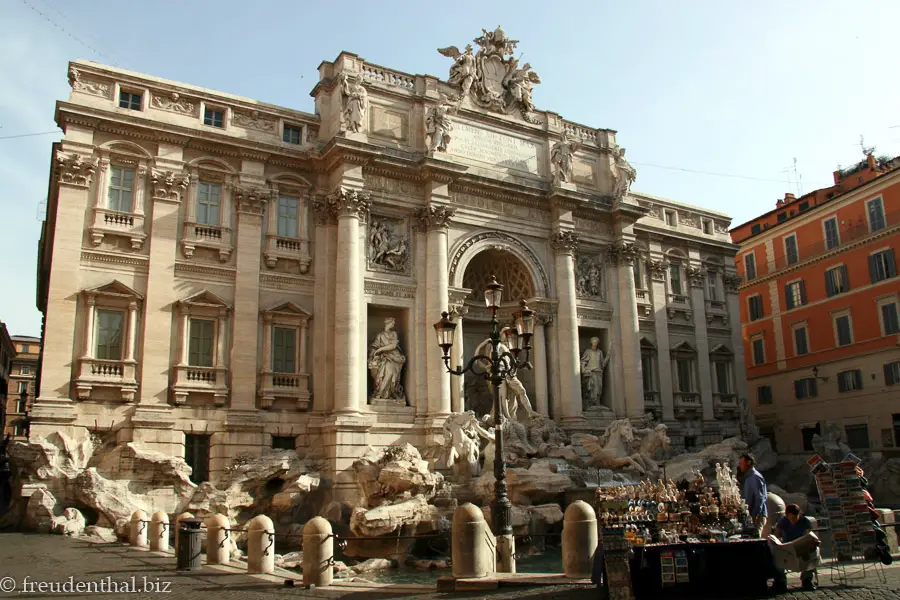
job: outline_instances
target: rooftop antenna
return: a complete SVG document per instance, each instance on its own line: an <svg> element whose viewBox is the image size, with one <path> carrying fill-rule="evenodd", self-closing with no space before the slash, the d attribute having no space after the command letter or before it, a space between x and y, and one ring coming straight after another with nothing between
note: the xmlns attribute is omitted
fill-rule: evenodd
<svg viewBox="0 0 900 600"><path fill-rule="evenodd" d="M797 196L799 199L803 194L802 189L802 174L799 173L797 165L798 164L796 156L793 159L793 171L797 184Z"/></svg>
<svg viewBox="0 0 900 600"><path fill-rule="evenodd" d="M876 148L872 147L867 148L864 144L864 138L862 134L860 136L860 140L859 144L862 151L864 158L874 153Z"/></svg>

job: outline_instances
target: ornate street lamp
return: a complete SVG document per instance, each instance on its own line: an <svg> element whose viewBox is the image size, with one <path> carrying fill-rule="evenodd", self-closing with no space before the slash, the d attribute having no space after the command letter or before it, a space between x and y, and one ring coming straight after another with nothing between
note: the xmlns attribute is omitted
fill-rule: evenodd
<svg viewBox="0 0 900 600"><path fill-rule="evenodd" d="M495 483L492 507L493 527L496 535L512 537L511 514L511 503L508 496L505 462L503 456L502 413L500 405L500 386L506 378L515 376L519 369L531 369L532 365L528 361L534 329L534 312L528 308L524 300L520 301L521 309L515 313L513 326L501 327L496 315L501 303L503 288L493 275L484 292L485 303L491 314L490 356L478 355L471 358L465 367L450 368L450 353L457 324L450 321L448 312L443 312L441 320L434 324L438 343L443 353L444 364L451 375L460 376L467 372L482 377L492 384L494 412L494 434L495 452L494 467ZM521 362L518 357L525 351Z"/></svg>

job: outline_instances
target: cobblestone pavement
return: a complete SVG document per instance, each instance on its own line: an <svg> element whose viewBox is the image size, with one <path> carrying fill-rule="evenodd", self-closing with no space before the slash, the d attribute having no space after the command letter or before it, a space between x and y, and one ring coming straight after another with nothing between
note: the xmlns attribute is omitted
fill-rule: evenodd
<svg viewBox="0 0 900 600"><path fill-rule="evenodd" d="M79 540L56 536L4 533L0 537L0 598L71 597L91 594L77 591L40 589L40 581L62 585L72 578L72 583L89 582L103 590L112 590L115 583L119 592L105 592L104 597L138 600L143 598L161 600L160 593L166 593L168 599L229 600L271 600L273 594L281 598L315 598L349 600L384 600L401 597L407 600L434 600L454 598L482 598L494 600L583 600L600 598L594 587L558 586L535 588L502 588L494 591L443 593L421 589L327 589L309 590L283 587L283 578L262 578L206 566L198 572L178 572L174 570L174 559L120 545L98 545ZM900 564L884 569L888 581L882 584L872 575L854 582L854 586L842 587L831 584L828 568L821 571L819 591L800 592L797 576L790 578L791 591L777 598L788 600L900 600Z"/></svg>

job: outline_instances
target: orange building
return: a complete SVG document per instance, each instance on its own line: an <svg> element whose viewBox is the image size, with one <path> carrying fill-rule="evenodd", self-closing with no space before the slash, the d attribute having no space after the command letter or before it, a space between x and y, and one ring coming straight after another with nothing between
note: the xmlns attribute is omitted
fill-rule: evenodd
<svg viewBox="0 0 900 600"><path fill-rule="evenodd" d="M839 425L850 448L885 452L900 446L900 286L897 266L900 242L900 160L879 160L870 155L851 168L834 172L835 185L797 198L788 193L775 209L731 230L732 240L741 246L735 262L743 281L739 289L749 397L762 433L770 437L780 452L809 452L813 433L821 432L825 421Z"/></svg>
<svg viewBox="0 0 900 600"><path fill-rule="evenodd" d="M28 336L19 336L13 335L11 340L15 353L11 361L8 383L8 390L6 400L6 418L4 435L9 434L15 439L24 439L27 434L27 420L35 395L36 376L41 345L40 338Z"/></svg>

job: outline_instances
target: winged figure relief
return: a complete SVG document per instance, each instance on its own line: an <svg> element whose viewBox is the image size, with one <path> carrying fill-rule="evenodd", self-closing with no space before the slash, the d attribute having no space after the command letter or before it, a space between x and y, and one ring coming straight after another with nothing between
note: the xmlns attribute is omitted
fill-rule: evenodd
<svg viewBox="0 0 900 600"><path fill-rule="evenodd" d="M477 72L475 58L472 45L468 44L462 53L456 46L452 46L438 50L439 53L456 61L451 68L449 82L452 85L458 85L461 89L460 99L466 97L477 76Z"/></svg>

